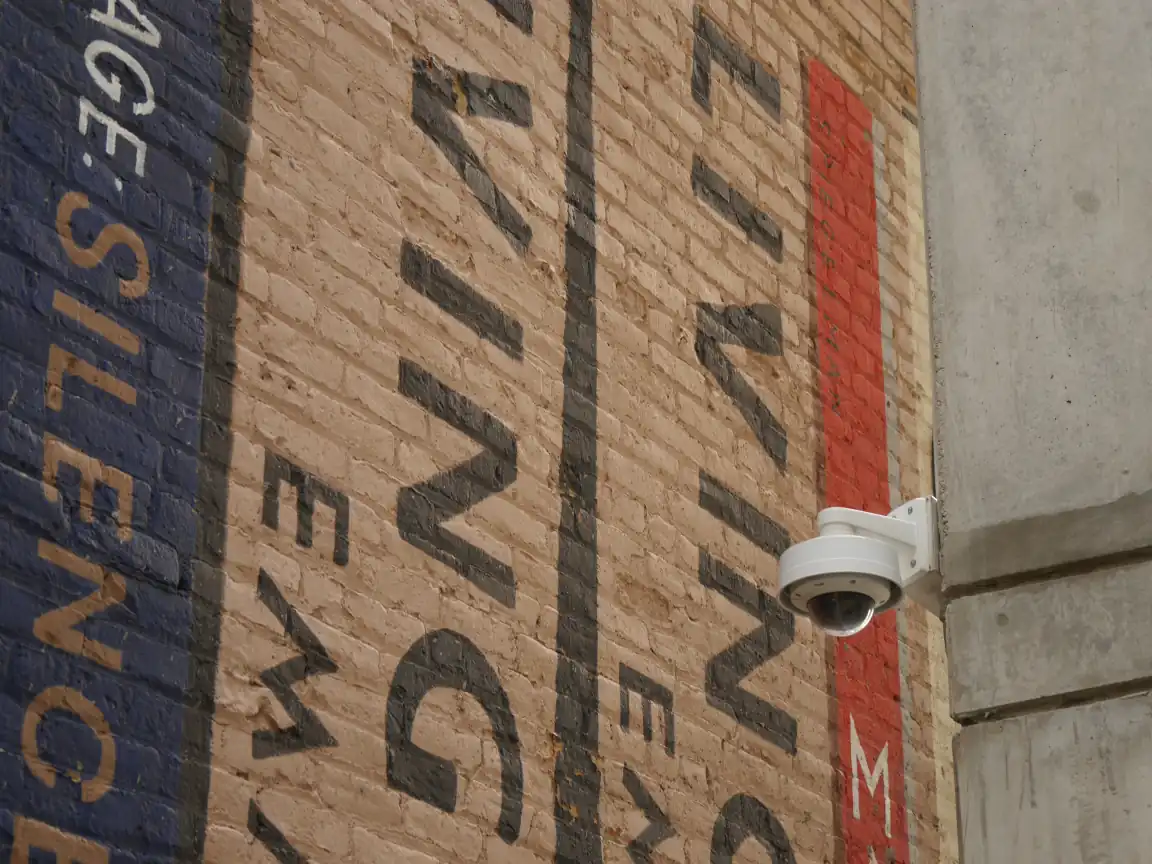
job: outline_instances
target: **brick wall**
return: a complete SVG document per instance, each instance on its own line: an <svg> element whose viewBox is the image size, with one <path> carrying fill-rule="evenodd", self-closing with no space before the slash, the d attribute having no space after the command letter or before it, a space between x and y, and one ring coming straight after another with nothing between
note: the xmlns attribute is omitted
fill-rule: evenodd
<svg viewBox="0 0 1152 864"><path fill-rule="evenodd" d="M899 0L701 0L700 4L612 0L194 0L10 0L0 7L3 221L0 225L0 649L0 859L102 861L835 862L950 862L957 858L940 624L915 607L890 614L860 638L833 645L775 603L776 559L828 503L884 510L931 490L928 332L910 9Z"/></svg>

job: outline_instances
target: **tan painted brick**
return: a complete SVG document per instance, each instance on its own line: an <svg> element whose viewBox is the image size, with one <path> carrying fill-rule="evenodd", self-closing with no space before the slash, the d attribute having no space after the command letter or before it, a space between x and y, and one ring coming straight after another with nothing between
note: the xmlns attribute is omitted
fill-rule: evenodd
<svg viewBox="0 0 1152 864"><path fill-rule="evenodd" d="M247 796L256 796L310 861L547 862L555 856L553 793L561 436L564 354L568 3L535 0L533 34L524 34L484 0L445 4L424 0L257 0L254 97L239 305L228 555L207 860L275 860L246 833ZM646 824L622 783L624 764L637 769L679 832L658 848L656 861L707 862L717 810L735 791L749 791L770 806L785 826L800 864L838 862L833 825L837 808L827 646L803 620L788 651L749 675L743 686L787 708L800 722L799 751L787 756L711 705L702 688L708 659L754 629L756 619L699 583L701 545L769 591L777 578L772 557L699 507L699 472L708 471L798 537L810 536L819 501L821 438L812 278L808 269L809 166L803 63L816 54L861 95L886 132L882 177L885 304L894 321L901 495L930 489L931 402L918 136L900 112L915 105L909 4L903 0L706 0L707 14L781 78L782 118L776 121L714 60L709 115L691 96L693 2L595 3L593 113L597 184L600 759L606 861L631 861L626 845ZM457 811L442 812L389 787L386 737L388 688L400 657L424 634L445 627L479 646L497 673L515 711L524 760L525 820L513 846L496 837L500 776L490 723L473 698L438 688L421 704L415 740L457 766ZM397 391L400 358L416 362L506 424L517 438L517 480L444 526L512 567L518 589L509 608L406 539L397 523L399 490L476 457L484 448ZM523 256L491 221L445 155L411 120L411 59L426 56L528 87L535 122L525 130L482 117L452 117L495 182L532 227L534 241ZM956 862L946 691L939 626L914 609L904 613L909 808L919 864ZM789 431L789 466L780 472L695 352L696 305L703 302L779 304L785 356L767 359L731 345L722 350ZM265 567L341 668L292 686L338 741L337 746L266 760L251 759L251 731L292 722L257 676L297 650L254 592L259 567ZM512 359L402 280L398 256L403 238L426 249L523 326L523 359ZM313 549L295 546L295 496L282 488L278 531L260 521L265 444L350 495L352 550L347 568L331 561L335 524L329 508L316 509ZM778 263L691 191L690 168L697 153L784 228L784 260ZM619 727L619 664L645 671L675 694L677 753L642 741L637 696L630 730ZM768 860L749 840L740 860Z"/></svg>
<svg viewBox="0 0 1152 864"><path fill-rule="evenodd" d="M435 864L438 859L427 853L383 839L367 828L358 827L353 829L351 860L360 864L374 864L381 861L397 862L395 864Z"/></svg>
<svg viewBox="0 0 1152 864"><path fill-rule="evenodd" d="M306 70L312 53L309 36L301 32L294 26L286 25L278 19L262 14L254 15L254 26L262 36L261 43L264 49L257 52L258 54L279 59L288 67L295 67L300 71Z"/></svg>
<svg viewBox="0 0 1152 864"><path fill-rule="evenodd" d="M262 59L257 68L256 72L257 80L283 99L289 102L296 102L300 95L300 89L296 74L291 70L269 59Z"/></svg>

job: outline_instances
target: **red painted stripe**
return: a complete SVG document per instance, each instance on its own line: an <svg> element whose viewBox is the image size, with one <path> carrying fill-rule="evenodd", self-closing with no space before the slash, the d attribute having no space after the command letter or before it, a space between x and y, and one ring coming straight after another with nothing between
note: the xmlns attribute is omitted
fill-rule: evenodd
<svg viewBox="0 0 1152 864"><path fill-rule="evenodd" d="M822 62L812 59L808 71L813 224L810 265L816 283L819 371L825 443L825 506L843 506L889 513L889 495L875 194L870 112ZM855 638L835 640L835 683L837 702L837 759L846 864L889 864L908 864L909 847L905 806L900 675L895 612L889 612ZM853 724L858 744L853 748Z"/></svg>

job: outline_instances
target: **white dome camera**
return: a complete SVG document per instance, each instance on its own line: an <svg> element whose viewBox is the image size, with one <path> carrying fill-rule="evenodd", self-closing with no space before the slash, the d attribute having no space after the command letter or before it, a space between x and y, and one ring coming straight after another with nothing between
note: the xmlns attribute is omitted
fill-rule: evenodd
<svg viewBox="0 0 1152 864"><path fill-rule="evenodd" d="M817 627L836 637L848 637L863 631L877 614L896 606L908 595L938 616L940 612L940 582L938 568L936 499L925 496L901 505L886 516L840 507L826 508L817 517L819 536L790 546L779 560L780 603L795 614L810 618Z"/></svg>

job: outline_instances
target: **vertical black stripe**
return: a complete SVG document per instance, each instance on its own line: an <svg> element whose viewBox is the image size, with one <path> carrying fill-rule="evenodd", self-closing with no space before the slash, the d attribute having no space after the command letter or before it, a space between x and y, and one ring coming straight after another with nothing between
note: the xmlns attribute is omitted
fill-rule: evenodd
<svg viewBox="0 0 1152 864"><path fill-rule="evenodd" d="M203 382L196 513L198 522L192 597L193 619L182 756L180 837L176 860L190 864L203 861L210 775L212 720L214 714L227 516L228 476L232 450L232 415L237 299L240 271L246 155L252 103L251 59L252 51L252 0L224 0L220 4L219 34L221 49L220 114L213 182L210 251L205 299L206 342Z"/></svg>
<svg viewBox="0 0 1152 864"><path fill-rule="evenodd" d="M562 864L602 864L603 855L599 809L600 776L597 764L599 708L597 687L598 657L597 470L596 412L595 191L592 108L592 34L593 0L571 0L570 46L567 86L566 196L568 216L565 235L566 278L564 391L559 484L561 499L558 570L558 595L556 736L560 745L555 768L556 863Z"/></svg>

